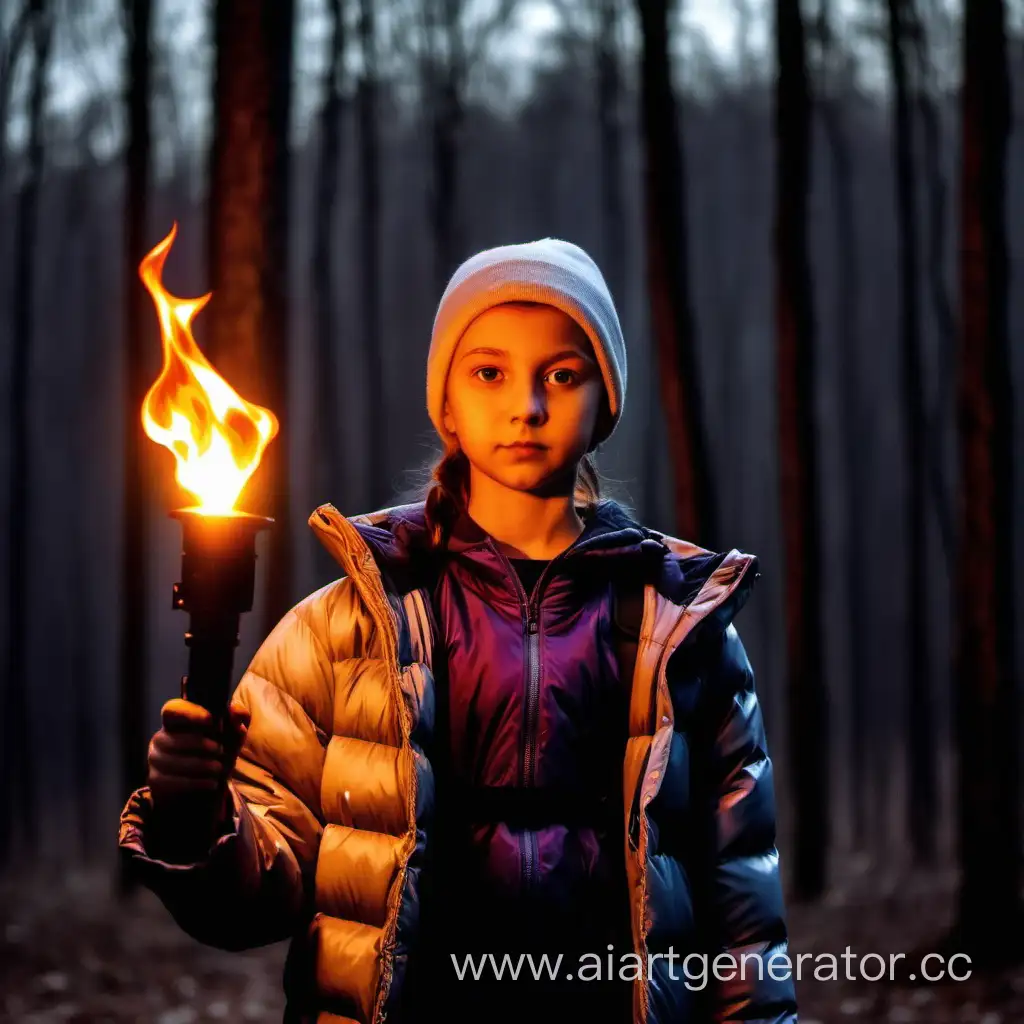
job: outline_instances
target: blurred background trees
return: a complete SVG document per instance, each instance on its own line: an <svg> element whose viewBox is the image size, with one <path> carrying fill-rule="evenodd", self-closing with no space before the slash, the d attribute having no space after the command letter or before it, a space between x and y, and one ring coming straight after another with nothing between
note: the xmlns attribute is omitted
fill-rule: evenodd
<svg viewBox="0 0 1024 1024"><path fill-rule="evenodd" d="M459 262L483 247L551 235L577 241L597 259L613 288L630 351L630 386L623 423L598 456L601 468L645 523L716 549L738 547L760 555L763 577L739 624L756 671L777 771L784 870L794 898L822 900L855 875L869 875L880 896L896 892L917 869L960 869L959 938L981 951L1019 933L1020 603L1022 490L1014 483L1021 447L1020 264L1024 3L944 0L287 0L11 0L0 7L0 221L0 342L6 428L0 446L4 501L0 851L4 863L112 858L117 810L142 771L145 744L184 668L183 619L169 607L179 554L171 457L142 435L138 410L161 362L153 309L136 275L140 258L178 221L166 282L179 295L215 294L195 326L200 346L244 396L274 409L283 423L242 503L279 521L260 549L258 607L245 619L239 670L282 611L335 574L304 522L323 500L352 515L405 499L436 444L424 407L425 356L439 295Z"/></svg>

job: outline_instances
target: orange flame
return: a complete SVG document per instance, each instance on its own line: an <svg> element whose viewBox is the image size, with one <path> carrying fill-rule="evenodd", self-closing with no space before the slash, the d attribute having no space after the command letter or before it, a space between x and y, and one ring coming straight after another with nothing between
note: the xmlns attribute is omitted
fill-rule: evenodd
<svg viewBox="0 0 1024 1024"><path fill-rule="evenodd" d="M178 231L176 222L167 236L140 263L139 274L154 302L159 320L165 360L160 375L145 397L142 409L142 423L147 436L171 450L177 462L176 477L179 484L198 498L200 512L219 515L231 514L242 489L258 465L264 449L278 432L278 421L271 411L243 400L212 367L198 347L191 333L191 322L212 296L212 292L195 299L181 299L170 294L162 285L162 268Z"/></svg>

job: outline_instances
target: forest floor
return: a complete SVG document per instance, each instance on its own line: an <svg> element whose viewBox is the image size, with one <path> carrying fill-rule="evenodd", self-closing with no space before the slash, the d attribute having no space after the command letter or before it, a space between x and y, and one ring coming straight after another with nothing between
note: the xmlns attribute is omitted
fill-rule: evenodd
<svg viewBox="0 0 1024 1024"><path fill-rule="evenodd" d="M0 881L0 1020L25 1024L57 1022L141 1022L157 1024L193 1024L223 1021L280 1022L282 1014L281 976L287 947L283 943L243 953L225 953L198 944L179 930L157 899L146 890L137 891L123 904L114 898L110 871L90 870L60 878L36 872L8 872ZM792 953L830 954L836 958L838 979L845 979L847 963L856 976L864 954L907 953L940 935L950 922L955 879L950 873L888 878L860 863L843 874L844 882L816 906L788 905ZM913 984L858 980L815 980L814 972L824 961L804 960L797 986L801 1024L831 1024L842 1021L1004 1024L1024 1023L1024 965L989 975L974 971L966 981ZM869 975L879 970L878 960L864 963ZM858 959L842 961L847 946ZM960 974L970 967L961 960L955 967Z"/></svg>

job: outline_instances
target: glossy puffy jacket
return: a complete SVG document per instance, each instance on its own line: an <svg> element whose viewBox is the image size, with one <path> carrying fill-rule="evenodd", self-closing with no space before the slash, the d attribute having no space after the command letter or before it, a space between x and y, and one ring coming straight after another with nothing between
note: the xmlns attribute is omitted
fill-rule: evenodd
<svg viewBox="0 0 1024 1024"><path fill-rule="evenodd" d="M756 577L757 558L736 550L717 554L642 527L614 502L604 501L587 519L585 532L548 567L530 596L489 537L464 515L443 557L428 550L421 502L348 519L326 504L309 521L346 574L293 608L261 646L235 692L253 715L230 785L234 814L228 830L199 864L165 863L146 850L149 789L134 793L121 815L119 848L185 931L208 945L237 950L291 938L285 981L288 1021L414 1022L446 1011L419 998L422 963L441 913L424 914L425 893L454 892L435 886L437 840L463 795L476 798L527 786L559 794L562 806L612 806L620 827L604 832L587 820L471 829L477 848L475 875L461 878L485 899L515 901L540 892L572 914L587 902L589 873L615 879L615 864L624 866L623 917L642 970L633 985L634 1024L696 1024L740 1020L793 1024L797 1019L793 981L769 958L789 952L776 848L772 770L750 665L733 621ZM620 687L625 724L617 734L611 594L627 579L643 587L643 612L632 686ZM689 953L749 955L730 980L682 972L682 958ZM577 713L595 692L605 692L603 717ZM573 727L582 719L592 722L586 736Z"/></svg>

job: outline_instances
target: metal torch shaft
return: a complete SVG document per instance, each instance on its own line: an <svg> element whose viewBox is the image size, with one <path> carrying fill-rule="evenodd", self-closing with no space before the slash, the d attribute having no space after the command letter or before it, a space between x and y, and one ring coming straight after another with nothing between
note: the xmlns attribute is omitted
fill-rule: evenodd
<svg viewBox="0 0 1024 1024"><path fill-rule="evenodd" d="M240 613L215 616L193 613L190 617L189 630L185 637L189 650L187 676L182 679L182 697L202 706L216 715L224 711L230 698L230 685L233 678L234 651L238 644L240 619Z"/></svg>
<svg viewBox="0 0 1024 1024"><path fill-rule="evenodd" d="M173 607L189 612L189 629L185 637L189 649L188 674L182 681L182 697L201 705L222 720L232 694L234 652L239 642L240 615L252 609L256 560L255 535L272 523L273 519L243 514L224 516L201 515L193 510L179 510L171 514L183 522L182 579L174 588Z"/></svg>

